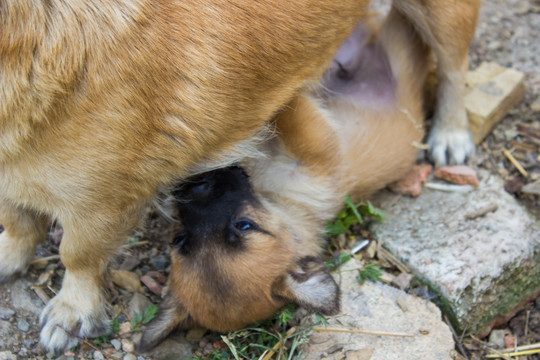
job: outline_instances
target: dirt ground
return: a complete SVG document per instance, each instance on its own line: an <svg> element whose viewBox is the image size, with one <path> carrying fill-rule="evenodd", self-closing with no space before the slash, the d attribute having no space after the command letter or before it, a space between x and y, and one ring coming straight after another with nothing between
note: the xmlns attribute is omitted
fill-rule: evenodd
<svg viewBox="0 0 540 360"><path fill-rule="evenodd" d="M476 157L469 162L473 167L484 168L502 177L506 182L508 190L540 221L540 208L538 195L523 194L520 190L522 186L540 178L540 139L524 131L524 127L540 130L540 0L484 0L479 25L470 52L470 67L474 68L484 61L493 61L505 66L514 68L525 73L527 90L524 100L510 112L478 148ZM24 277L6 285L0 285L0 359L9 358L9 354L22 359L30 358L43 359L54 357L44 353L38 343L39 333L38 314L44 300L59 289L63 268L57 257L61 230L52 227L49 240L39 248L37 256L47 259L35 264ZM168 271L168 250L167 243L170 237L170 225L154 213L149 213L147 227L134 233L113 267L133 271L139 276L148 275L145 284L139 292L155 303L159 303L159 295ZM531 303L502 329L510 340L522 344L540 342L540 300ZM121 350L128 350L133 345L131 335L121 338L119 349L110 345L103 350L93 341L85 342L77 351L64 353L61 359L96 359L102 358L133 359ZM132 294L111 284L112 314L120 323L129 322L129 300ZM489 339L475 339L464 337L458 343L458 350L465 359L481 359L484 343ZM529 176L523 177L501 152L514 147ZM536 144L528 151L516 147L516 143ZM527 359L540 359L537 354Z"/></svg>

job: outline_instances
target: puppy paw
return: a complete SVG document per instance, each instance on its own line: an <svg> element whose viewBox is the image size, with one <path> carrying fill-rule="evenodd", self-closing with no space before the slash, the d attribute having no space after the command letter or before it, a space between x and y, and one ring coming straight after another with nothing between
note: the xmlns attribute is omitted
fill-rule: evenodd
<svg viewBox="0 0 540 360"><path fill-rule="evenodd" d="M467 158L475 154L475 147L470 134L468 130L464 129L443 129L433 128L427 142L429 146L429 158L433 161L436 166L441 166L457 164L463 164L467 159Z"/></svg>
<svg viewBox="0 0 540 360"><path fill-rule="evenodd" d="M109 331L110 325L103 299L99 295L86 293L84 290L79 292L67 291L63 288L54 299L52 299L43 310L40 317L40 324L42 328L40 335L40 342L43 347L57 354L74 347L78 344L80 338L95 337L105 334Z"/></svg>
<svg viewBox="0 0 540 360"><path fill-rule="evenodd" d="M24 273L27 269L34 255L34 248L26 248L13 239L9 237L5 231L0 234L0 283L8 281L17 273Z"/></svg>

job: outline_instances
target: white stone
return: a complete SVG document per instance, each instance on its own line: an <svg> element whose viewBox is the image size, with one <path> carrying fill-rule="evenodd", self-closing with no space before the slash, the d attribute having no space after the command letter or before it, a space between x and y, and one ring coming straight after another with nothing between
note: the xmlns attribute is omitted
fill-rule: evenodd
<svg viewBox="0 0 540 360"><path fill-rule="evenodd" d="M454 345L451 332L446 324L442 321L440 310L431 302L408 294L403 291L381 283L366 282L361 286L356 278L361 265L353 259L341 267L336 279L340 284L342 295L341 314L327 318L328 322L327 328L355 329L382 332L411 334L413 337L393 336L378 336L352 333L314 332L308 344L304 346L301 358L306 360L325 359L332 360L342 359L344 355L348 358L372 360L450 360Z"/></svg>
<svg viewBox="0 0 540 360"><path fill-rule="evenodd" d="M487 331L485 325L491 320L484 316L489 312L492 318L499 314L503 315L510 308L517 305L520 299L511 298L522 295L522 300L540 290L540 267L536 258L540 252L540 228L510 194L506 193L501 179L484 171L479 173L480 187L467 193L451 193L425 189L420 197L413 199L403 197L388 206L384 206L393 195L386 192L379 195L374 203L381 205L387 216L384 222L373 229L375 237L415 273L440 289L440 293L448 300L460 326L467 326L470 331L483 333ZM468 221L465 216L488 205L497 205L497 210ZM523 288L513 289L521 278L530 284ZM506 309L496 309L502 301L508 302Z"/></svg>

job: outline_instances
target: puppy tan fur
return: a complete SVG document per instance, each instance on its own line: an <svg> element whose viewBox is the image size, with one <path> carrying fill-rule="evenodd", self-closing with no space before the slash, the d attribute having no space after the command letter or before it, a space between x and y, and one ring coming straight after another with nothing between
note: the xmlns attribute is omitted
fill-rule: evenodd
<svg viewBox="0 0 540 360"><path fill-rule="evenodd" d="M378 21L372 19L358 26L338 51L320 86L303 93L276 117L277 137L260 146L266 157L240 162L250 179L243 179L236 169L224 169L198 176L179 188L177 206L183 227L173 242L172 267L169 282L169 292L162 303L159 317L145 330L140 347L142 351L148 350L175 328L185 329L197 325L220 331L234 330L269 316L286 303L293 302L324 314L335 314L339 308L339 288L318 257L322 249L320 238L325 224L339 209L346 194L352 194L355 198L368 195L402 176L416 160L418 151L414 145L424 137L422 104L423 86L431 62L430 51L407 17L394 7L378 31Z"/></svg>
<svg viewBox="0 0 540 360"><path fill-rule="evenodd" d="M151 1L145 0L35 1L31 3L7 0L0 7L0 98L0 221L6 230L0 235L0 280L6 280L27 268L37 243L44 238L48 222L54 219L62 224L64 231L60 252L66 271L62 289L42 312L40 342L51 351L72 347L77 341L64 330L82 337L100 335L109 327L101 281L107 263L126 235L137 223L143 206L159 188L207 167L229 163L241 157L247 141L300 91L320 77L341 42L364 15L367 0L328 1L316 0L262 2L256 1ZM442 16L418 23L427 43L448 62L441 62L444 94L434 143L450 154L459 153L464 145L443 140L466 127L453 116L454 104L459 105L461 81L451 74L462 69L476 16L476 3L459 0L442 12L436 1L421 2L400 0L401 13L416 19L418 9L427 9ZM441 33L441 24L456 29ZM450 160L444 156L438 162Z"/></svg>

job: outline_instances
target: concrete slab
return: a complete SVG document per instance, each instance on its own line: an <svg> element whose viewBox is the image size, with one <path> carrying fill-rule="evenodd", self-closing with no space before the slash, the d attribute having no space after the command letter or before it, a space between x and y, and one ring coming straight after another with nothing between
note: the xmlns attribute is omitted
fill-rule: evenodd
<svg viewBox="0 0 540 360"><path fill-rule="evenodd" d="M441 312L434 304L424 299L410 295L399 289L380 283L366 282L361 286L356 278L361 265L353 259L342 266L336 278L340 283L342 294L342 310L339 315L328 318L328 329L366 330L382 332L409 334L413 337L395 336L380 336L349 333L323 332L314 332L310 338L309 343L303 347L300 359L309 360L339 360L343 359L376 360L450 360L454 345L451 332L448 327L441 319Z"/></svg>
<svg viewBox="0 0 540 360"><path fill-rule="evenodd" d="M480 187L463 191L447 192L424 188L422 195L414 199L383 192L372 201L387 213L387 220L373 228L375 236L383 245L399 258L420 278L430 285L441 297L444 310L458 330L466 329L472 333L483 335L494 325L501 323L518 309L522 303L538 295L540 291L540 227L512 196L504 192L502 180L485 172L480 172ZM484 208L490 209L488 213L475 217L475 212Z"/></svg>

